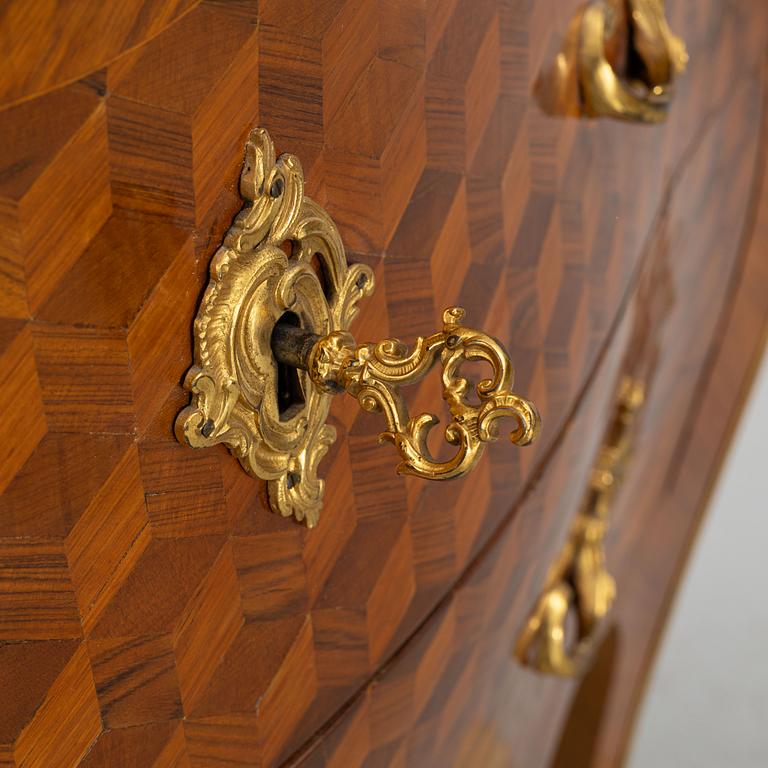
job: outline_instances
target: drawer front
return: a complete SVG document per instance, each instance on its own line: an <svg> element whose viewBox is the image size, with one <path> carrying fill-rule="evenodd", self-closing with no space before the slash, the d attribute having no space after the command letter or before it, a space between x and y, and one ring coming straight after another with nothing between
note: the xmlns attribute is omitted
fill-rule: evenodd
<svg viewBox="0 0 768 768"><path fill-rule="evenodd" d="M439 606L347 709L290 764L294 766L514 766L518 768L606 768L621 765L651 662L682 570L763 347L768 316L765 238L768 231L768 204L762 190L768 180L768 154L764 145L767 84L760 77L746 80L728 110L717 116L680 174L624 312L547 466ZM645 395L634 412L622 468L623 478L608 508L608 533L600 544L604 568L616 587L613 603L578 643L573 621L579 603L571 597L570 618L560 625L566 633L565 656L577 669L548 664L547 645L531 643L529 621L565 570L561 561L579 518L594 505L594 472L606 445L614 445L618 398L628 380L642 385ZM709 231L691 211L713 210ZM734 190L734 196L722 207L721 186ZM578 598L578 584L568 583Z"/></svg>
<svg viewBox="0 0 768 768"><path fill-rule="evenodd" d="M733 265L732 233L741 230L755 145L763 26L744 22L755 3L669 1L670 24L685 35L695 66L680 80L668 121L651 127L546 115L535 97L537 81L552 64L579 7L577 0L524 3L490 0L385 0L130 2L106 19L93 2L79 4L80 15L13 0L1 16L14 65L0 74L0 352L9 429L0 453L0 669L13 696L0 703L0 764L29 765L279 764L296 751L368 682L437 607L471 563L487 551L540 476L555 477L562 499L531 530L535 545L514 548L514 562L529 572L527 593L508 587L520 611L526 611L571 523L571 513L601 434L632 325L626 307L666 220L670 225L669 262L679 277L702 273L716 303L726 295L717 277ZM352 327L358 339L412 338L432 330L444 307L461 304L472 323L505 342L517 369L516 385L545 415L541 440L525 451L495 446L475 474L447 485L397 476L391 447L377 445L380 421L336 398L330 416L339 437L320 466L327 487L323 520L312 532L270 513L264 482L248 477L225 449L192 452L173 437L174 417L190 399L180 383L193 358L191 332L210 261L242 203L236 186L246 137L257 124L302 161L308 194L325 207L337 223L350 260L371 266L378 286ZM703 346L686 347L693 370L701 365L713 332L705 305L694 304ZM409 397L416 411L434 410L441 388L433 376ZM579 457L553 468L576 418L581 420ZM707 225L692 230L668 219L674 212ZM730 190L725 210L708 184ZM717 80L703 62L717 62Z"/></svg>

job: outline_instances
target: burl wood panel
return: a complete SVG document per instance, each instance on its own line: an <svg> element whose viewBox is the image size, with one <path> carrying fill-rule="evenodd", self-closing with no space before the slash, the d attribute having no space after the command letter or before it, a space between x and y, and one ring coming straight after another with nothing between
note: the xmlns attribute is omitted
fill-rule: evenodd
<svg viewBox="0 0 768 768"><path fill-rule="evenodd" d="M565 531L612 395L609 357L618 366L617 323L674 190L682 201L670 263L687 253L691 291L711 285L710 307L696 303L700 345L688 343L686 377L704 365L714 314L749 197L745 184L759 125L754 114L764 26L754 22L755 3L669 1L672 23L689 43L693 59L664 127L546 118L532 99L533 82L558 50L578 1L396 0L124 2L107 23L97 2L56 9L39 1L5 4L2 27L14 64L0 75L0 356L5 437L0 449L0 766L277 765L296 751L360 692L432 612L508 521L522 519L519 504L545 470L547 481L532 545L516 544L503 567L537 569L525 592L501 573L497 613L506 615L514 598L520 622ZM192 358L191 327L211 256L239 206L237 183L245 136L255 124L268 128L279 147L301 157L311 194L334 215L351 257L375 268L379 285L353 329L360 340L432 332L443 307L460 302L474 323L506 342L517 367L517 386L538 404L546 421L541 442L527 451L496 445L473 476L444 486L397 477L392 449L376 444L379 421L339 398L332 412L340 437L321 466L328 488L320 528L309 532L268 512L263 483L250 479L224 449L194 452L174 442L173 417L188 399L179 383ZM444 669L473 674L448 663L454 630L442 628L438 647L417 664L415 710L404 710L397 695L380 702L368 745L352 742L360 761L388 760L378 747L399 742L407 716L449 703L430 683ZM413 407L434 410L440 398L436 377L412 394ZM568 438L580 460L551 465ZM680 388L675 408L685 410L692 390Z"/></svg>

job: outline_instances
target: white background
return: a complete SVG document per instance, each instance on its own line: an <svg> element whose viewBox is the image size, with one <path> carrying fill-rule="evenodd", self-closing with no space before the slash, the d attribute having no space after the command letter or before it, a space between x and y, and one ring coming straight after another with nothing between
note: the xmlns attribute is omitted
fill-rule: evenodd
<svg viewBox="0 0 768 768"><path fill-rule="evenodd" d="M626 768L768 768L768 356L755 382L675 601L639 716Z"/></svg>

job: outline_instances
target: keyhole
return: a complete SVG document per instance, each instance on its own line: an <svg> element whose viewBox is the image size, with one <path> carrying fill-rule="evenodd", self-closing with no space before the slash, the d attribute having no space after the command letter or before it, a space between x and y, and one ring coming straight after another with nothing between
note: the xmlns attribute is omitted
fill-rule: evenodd
<svg viewBox="0 0 768 768"><path fill-rule="evenodd" d="M294 417L299 410L304 406L305 400L297 368L277 361L277 401L280 420L287 421ZM278 324L287 324L298 328L301 324L298 316L291 312L286 312L278 319Z"/></svg>

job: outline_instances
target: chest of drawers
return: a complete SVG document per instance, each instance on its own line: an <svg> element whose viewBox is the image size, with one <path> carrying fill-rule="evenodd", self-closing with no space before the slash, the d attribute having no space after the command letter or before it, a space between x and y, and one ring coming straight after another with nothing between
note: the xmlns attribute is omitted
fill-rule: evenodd
<svg viewBox="0 0 768 768"><path fill-rule="evenodd" d="M762 344L766 316L765 62L768 10L756 0L667 0L669 26L686 41L690 61L652 117L609 115L589 95L583 8L574 0L231 0L135 0L111 6L88 1L52 10L44 3L10 1L0 15L7 62L0 78L0 360L5 431L0 453L0 766L618 766L658 635ZM337 433L318 469L325 483L320 522L312 529L275 513L267 481L248 475L223 444L193 451L173 434L177 415L191 401L183 379L195 357L195 321L215 254L243 203L238 182L246 140L257 125L302 163L305 191L336 223L349 263L366 265L377 284L350 327L357 339L414 338L437 329L443 308L461 305L472 325L503 342L516 369L515 385L541 412L542 433L528 448L491 444L471 475L444 483L397 474L393 447L377 443L383 422L345 396L332 398L328 422ZM627 4L607 1L588 6L606 9L605 64L632 95L653 75ZM628 380L642 389L610 503L610 514L587 537L582 523L600 507L595 491ZM413 413L440 411L443 388L436 372L405 392ZM580 555L609 579L606 612L596 609L577 574ZM562 598L562 625L546 612Z"/></svg>

